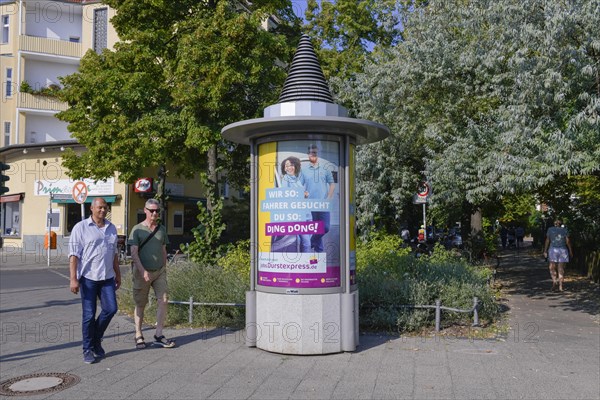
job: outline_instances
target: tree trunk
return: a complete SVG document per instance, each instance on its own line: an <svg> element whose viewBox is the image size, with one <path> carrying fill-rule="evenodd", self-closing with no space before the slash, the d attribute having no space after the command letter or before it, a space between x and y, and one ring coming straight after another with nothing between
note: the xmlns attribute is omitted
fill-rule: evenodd
<svg viewBox="0 0 600 400"><path fill-rule="evenodd" d="M208 181L208 185L207 190L211 191L214 197L217 198L219 194L218 190L217 163L217 146L213 144L210 148L207 153L208 168L207 175ZM212 204L211 197L207 195L207 209L209 212L213 212L214 205Z"/></svg>
<svg viewBox="0 0 600 400"><path fill-rule="evenodd" d="M159 167L158 173L157 194L161 207L161 219L162 223L166 225L166 204L165 200L166 192L166 168L164 164Z"/></svg>

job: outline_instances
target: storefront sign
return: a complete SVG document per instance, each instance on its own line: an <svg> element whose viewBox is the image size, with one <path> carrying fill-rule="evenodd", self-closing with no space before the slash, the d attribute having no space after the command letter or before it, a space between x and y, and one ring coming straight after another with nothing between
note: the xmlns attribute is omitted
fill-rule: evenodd
<svg viewBox="0 0 600 400"><path fill-rule="evenodd" d="M48 196L51 194L62 194L72 196L73 190L77 181L64 179L66 180L55 180L51 181L47 180L38 180L34 181L34 195L39 196ZM96 181L89 179L84 179L82 180L87 187L87 196L112 195L114 192L114 178L111 178L105 181Z"/></svg>
<svg viewBox="0 0 600 400"><path fill-rule="evenodd" d="M152 185L153 182L152 178L139 178L135 183L134 187L134 191L140 193L146 193L151 192L153 188Z"/></svg>

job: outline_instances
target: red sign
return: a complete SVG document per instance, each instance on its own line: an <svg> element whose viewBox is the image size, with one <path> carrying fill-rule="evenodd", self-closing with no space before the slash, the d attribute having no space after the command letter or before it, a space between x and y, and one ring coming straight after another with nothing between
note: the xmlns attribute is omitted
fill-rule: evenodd
<svg viewBox="0 0 600 400"><path fill-rule="evenodd" d="M417 195L420 197L427 197L429 194L430 190L429 185L425 182L421 182L418 187L417 191Z"/></svg>
<svg viewBox="0 0 600 400"><path fill-rule="evenodd" d="M79 204L81 204L85 202L87 198L88 194L88 189L86 183L82 181L77 181L73 186L72 192L72 196L75 202Z"/></svg>
<svg viewBox="0 0 600 400"><path fill-rule="evenodd" d="M140 178L135 182L134 187L134 192L144 193L151 192L152 190L153 182L152 178Z"/></svg>

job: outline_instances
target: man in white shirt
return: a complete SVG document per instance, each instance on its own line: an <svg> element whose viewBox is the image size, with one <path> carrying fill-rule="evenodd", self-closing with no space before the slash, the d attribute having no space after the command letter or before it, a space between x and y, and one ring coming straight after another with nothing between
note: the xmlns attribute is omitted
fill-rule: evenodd
<svg viewBox="0 0 600 400"><path fill-rule="evenodd" d="M117 241L117 231L115 225L105 219L108 210L108 206L104 198L94 198L91 207L92 216L77 223L72 230L69 243L70 289L72 293L81 295L83 313L82 325L83 361L88 364L94 363L96 359L105 357L105 352L101 345L102 338L112 318L118 310L116 296L116 290L120 287L121 277L118 260ZM96 319L96 300L100 298L101 312Z"/></svg>

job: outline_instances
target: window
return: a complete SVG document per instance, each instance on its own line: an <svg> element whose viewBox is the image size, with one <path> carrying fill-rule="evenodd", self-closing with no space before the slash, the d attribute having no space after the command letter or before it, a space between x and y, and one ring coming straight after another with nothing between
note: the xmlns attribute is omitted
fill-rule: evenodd
<svg viewBox="0 0 600 400"><path fill-rule="evenodd" d="M185 203L184 206L183 225L184 235L192 235L192 229L197 227L200 224L197 218L199 211L197 204L191 204Z"/></svg>
<svg viewBox="0 0 600 400"><path fill-rule="evenodd" d="M76 223L82 220L81 209L81 204L73 203L65 203L66 213L66 222L67 234L70 234L72 230ZM91 214L90 209L90 204L84 202L84 218L88 218Z"/></svg>
<svg viewBox="0 0 600 400"><path fill-rule="evenodd" d="M173 216L173 226L175 230L182 230L183 228L183 212L179 211L176 211Z"/></svg>
<svg viewBox="0 0 600 400"><path fill-rule="evenodd" d="M29 138L28 143L36 143L37 141L37 133L35 131L31 131L29 135Z"/></svg>
<svg viewBox="0 0 600 400"><path fill-rule="evenodd" d="M220 186L220 194L222 198L229 198L229 184L226 182L221 185Z"/></svg>
<svg viewBox="0 0 600 400"><path fill-rule="evenodd" d="M146 217L145 213L143 209L138 209L137 212L137 220L136 224L138 224L142 222L146 219Z"/></svg>
<svg viewBox="0 0 600 400"><path fill-rule="evenodd" d="M2 236L20 236L21 232L20 203L19 199L15 201L1 202L1 214L0 227Z"/></svg>
<svg viewBox="0 0 600 400"><path fill-rule="evenodd" d="M3 136L4 138L3 144L4 146L8 146L10 145L11 127L11 122L9 121L5 121L4 124Z"/></svg>
<svg viewBox="0 0 600 400"><path fill-rule="evenodd" d="M94 51L99 54L107 47L108 17L108 12L106 8L103 8L94 10L93 33L94 37L93 46Z"/></svg>
<svg viewBox="0 0 600 400"><path fill-rule="evenodd" d="M7 15L2 15L1 17L2 31L2 39L1 43L8 43L9 41L9 16Z"/></svg>
<svg viewBox="0 0 600 400"><path fill-rule="evenodd" d="M69 41L73 43L79 43L80 41L80 37L78 37L70 36Z"/></svg>
<svg viewBox="0 0 600 400"><path fill-rule="evenodd" d="M6 77L5 82L6 87L5 88L5 97L12 97L12 68L6 68L6 72L5 77Z"/></svg>

